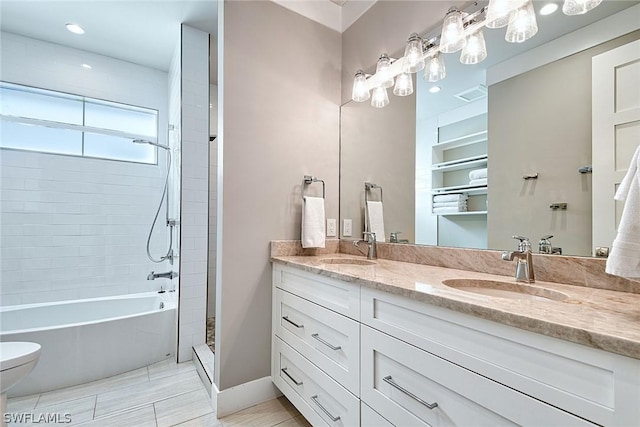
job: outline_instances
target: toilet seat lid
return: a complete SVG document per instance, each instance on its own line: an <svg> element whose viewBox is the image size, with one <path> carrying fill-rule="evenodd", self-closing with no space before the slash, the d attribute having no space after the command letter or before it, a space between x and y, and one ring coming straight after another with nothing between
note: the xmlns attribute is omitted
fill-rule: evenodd
<svg viewBox="0 0 640 427"><path fill-rule="evenodd" d="M39 356L41 348L40 344L29 342L0 342L0 370L2 371L16 367L36 360Z"/></svg>

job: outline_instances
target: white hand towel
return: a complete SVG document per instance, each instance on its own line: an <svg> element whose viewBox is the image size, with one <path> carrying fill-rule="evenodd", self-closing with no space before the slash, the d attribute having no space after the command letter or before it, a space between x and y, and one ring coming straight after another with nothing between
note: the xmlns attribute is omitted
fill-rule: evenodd
<svg viewBox="0 0 640 427"><path fill-rule="evenodd" d="M433 213L438 214L449 213L466 212L467 210L466 206L464 207L437 207L433 208Z"/></svg>
<svg viewBox="0 0 640 427"><path fill-rule="evenodd" d="M305 196L304 198L302 214L302 226L301 239L303 248L325 248L325 215L324 198L316 197L309 197Z"/></svg>
<svg viewBox="0 0 640 427"><path fill-rule="evenodd" d="M434 208L439 207L467 207L467 202L468 201L464 200L463 201L455 202L434 202L433 205Z"/></svg>
<svg viewBox="0 0 640 427"><path fill-rule="evenodd" d="M471 180L487 178L487 168L481 168L483 169L478 169L470 171L469 174L469 180Z"/></svg>
<svg viewBox="0 0 640 427"><path fill-rule="evenodd" d="M612 246L606 265L606 272L614 275L631 278L640 278L640 145L636 150L629 168L614 197L615 200L626 200L617 234Z"/></svg>
<svg viewBox="0 0 640 427"><path fill-rule="evenodd" d="M468 196L466 193L462 193L458 194L433 195L433 202L456 202L458 201L467 200Z"/></svg>
<svg viewBox="0 0 640 427"><path fill-rule="evenodd" d="M384 220L383 213L383 207L382 202L378 201L367 201L367 215L369 226L369 231L375 233L377 242L385 242Z"/></svg>
<svg viewBox="0 0 640 427"><path fill-rule="evenodd" d="M469 185L475 186L486 185L487 185L487 178L484 178L480 179L476 179L470 180Z"/></svg>

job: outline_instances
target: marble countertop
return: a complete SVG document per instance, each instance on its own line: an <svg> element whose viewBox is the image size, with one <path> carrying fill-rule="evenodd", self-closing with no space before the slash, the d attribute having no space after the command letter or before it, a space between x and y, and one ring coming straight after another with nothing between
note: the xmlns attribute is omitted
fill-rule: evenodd
<svg viewBox="0 0 640 427"><path fill-rule="evenodd" d="M514 278L503 276L382 259L375 260L372 265L336 264L329 263L326 259L345 258L366 260L365 258L342 254L328 254L316 256L272 256L272 261L301 269L310 272L376 289L526 330L640 359L640 294L538 281L530 286L541 287L564 294L561 300L503 298L464 291L444 285L443 281L450 279L474 279L516 283Z"/></svg>

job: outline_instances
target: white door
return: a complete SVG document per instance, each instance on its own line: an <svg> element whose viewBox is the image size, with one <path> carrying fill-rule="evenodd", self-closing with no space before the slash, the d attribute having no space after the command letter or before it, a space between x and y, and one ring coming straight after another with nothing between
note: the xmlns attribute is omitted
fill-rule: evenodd
<svg viewBox="0 0 640 427"><path fill-rule="evenodd" d="M634 152L640 143L640 39L594 57L592 63L592 152L593 174L593 202L592 233L594 252L596 247L610 247L615 237L624 204L613 199L616 190L627 170Z"/></svg>

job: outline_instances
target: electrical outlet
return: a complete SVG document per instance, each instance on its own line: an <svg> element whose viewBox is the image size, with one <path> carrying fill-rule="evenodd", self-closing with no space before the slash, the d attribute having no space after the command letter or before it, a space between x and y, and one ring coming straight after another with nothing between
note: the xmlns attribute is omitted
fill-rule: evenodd
<svg viewBox="0 0 640 427"><path fill-rule="evenodd" d="M337 233L336 232L336 219L327 219L326 222L326 236L329 237L336 237Z"/></svg>
<svg viewBox="0 0 640 427"><path fill-rule="evenodd" d="M352 236L352 220L350 219L344 219L343 222L343 235L344 237L348 237Z"/></svg>

